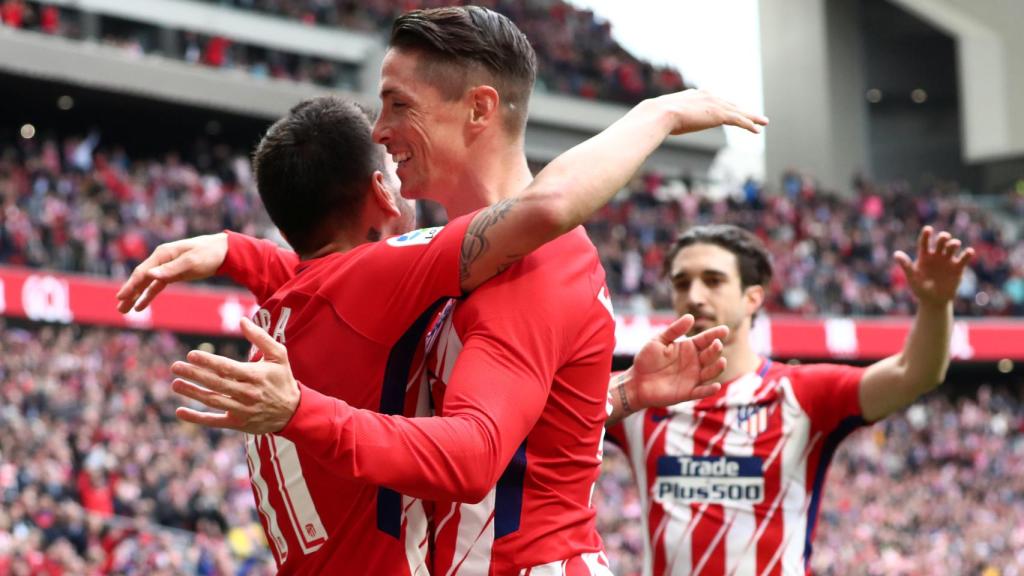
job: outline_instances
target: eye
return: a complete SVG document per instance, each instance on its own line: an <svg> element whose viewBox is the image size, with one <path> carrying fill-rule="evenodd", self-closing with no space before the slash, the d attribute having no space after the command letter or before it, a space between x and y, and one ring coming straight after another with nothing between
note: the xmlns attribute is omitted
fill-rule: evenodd
<svg viewBox="0 0 1024 576"><path fill-rule="evenodd" d="M401 109L406 107L406 105L404 102L396 101L392 101L391 105L392 109Z"/></svg>

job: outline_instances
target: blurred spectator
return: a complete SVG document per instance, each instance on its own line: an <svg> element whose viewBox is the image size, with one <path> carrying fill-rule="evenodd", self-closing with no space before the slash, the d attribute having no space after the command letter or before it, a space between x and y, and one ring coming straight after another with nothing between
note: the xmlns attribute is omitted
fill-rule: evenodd
<svg viewBox="0 0 1024 576"><path fill-rule="evenodd" d="M182 343L167 333L142 334L93 328L34 326L26 329L2 325L0 341L0 475L0 574L200 574L205 575L272 574L274 569L253 504L241 435L214 433L180 424L172 414L179 400L169 391L169 363L188 352ZM240 350L229 346L227 351L237 356Z"/></svg>
<svg viewBox="0 0 1024 576"><path fill-rule="evenodd" d="M161 159L131 160L118 146L97 147L102 138L97 132L84 139L21 141L18 148L0 143L0 259L1 263L123 277L159 243L228 228L258 235L272 234L273 229L259 201L245 152L220 146L199 155L203 167L183 162L176 153L169 153Z"/></svg>

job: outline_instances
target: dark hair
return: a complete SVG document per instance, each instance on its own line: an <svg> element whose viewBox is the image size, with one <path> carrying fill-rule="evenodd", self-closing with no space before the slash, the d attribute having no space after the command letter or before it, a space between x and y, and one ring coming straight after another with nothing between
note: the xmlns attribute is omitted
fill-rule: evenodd
<svg viewBox="0 0 1024 576"><path fill-rule="evenodd" d="M419 66L427 81L437 88L446 99L454 99L462 96L477 71L485 73L483 81L491 83L498 93L505 109L506 129L513 134L521 133L526 126L529 98L535 81L537 64L535 52L525 36L507 17L485 8L474 6L460 6L409 11L394 20L389 45L394 48L419 52L422 57Z"/></svg>
<svg viewBox="0 0 1024 576"><path fill-rule="evenodd" d="M314 252L330 241L331 233L356 221L365 202L374 171L383 169L382 150L372 141L370 120L365 110L356 104L334 96L310 98L298 104L270 127L256 148L253 161L258 191L269 216L295 250L300 254Z"/></svg>
<svg viewBox="0 0 1024 576"><path fill-rule="evenodd" d="M665 273L670 275L672 263L681 249L696 244L709 244L718 246L732 253L736 257L742 289L759 284L767 291L772 278L773 270L770 256L762 242L753 233L733 225L718 224L690 228L679 236L668 253L665 262Z"/></svg>

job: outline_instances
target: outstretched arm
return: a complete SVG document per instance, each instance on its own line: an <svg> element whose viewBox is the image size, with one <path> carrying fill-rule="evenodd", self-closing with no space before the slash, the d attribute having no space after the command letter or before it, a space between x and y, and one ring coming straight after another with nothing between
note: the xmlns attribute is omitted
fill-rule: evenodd
<svg viewBox="0 0 1024 576"><path fill-rule="evenodd" d="M458 359L456 370L495 374L485 387L474 387L460 399L446 399L446 416L427 418L405 418L354 408L345 402L301 385L292 376L285 347L246 318L241 325L242 334L264 354L261 362L241 362L198 351L189 352L188 361L172 364L173 391L221 412L203 412L183 407L177 409L178 419L210 427L232 429L253 433L277 433L302 445L302 449L340 475L388 487L413 497L477 502L489 491L543 410L548 391L537 374L527 373L536 368L524 351L502 347L503 354L513 355L520 372L495 370L495 344L479 338L467 342Z"/></svg>
<svg viewBox="0 0 1024 576"><path fill-rule="evenodd" d="M735 105L700 90L688 90L643 101L604 131L567 151L551 162L521 194L504 200L478 213L470 225L462 246L461 283L463 291L470 291L536 248L583 223L616 194L669 135L679 135L726 125L738 126L755 133L769 122L765 117L739 110Z"/></svg>
<svg viewBox="0 0 1024 576"><path fill-rule="evenodd" d="M917 259L913 261L904 252L898 252L893 256L905 273L910 287L918 301L918 310L902 352L877 362L867 368L860 384L860 400L863 417L869 422L878 420L913 403L918 397L938 386L944 379L949 363L949 349L953 319L953 301L964 270L975 255L972 248L960 251L961 241L944 232L938 234L932 247L933 229L929 225L920 232Z"/></svg>
<svg viewBox="0 0 1024 576"><path fill-rule="evenodd" d="M681 338L693 327L694 319L692 315L684 315L675 321L660 334L648 342L635 357L633 364L627 371L612 375L608 395L614 409L608 419L607 426L613 425L636 411L652 407L665 407L684 402L702 399L715 394L720 390L720 383L713 381L725 370L726 360L722 358L723 342L728 336L729 331L726 326L717 326L704 331L691 338Z"/></svg>
<svg viewBox="0 0 1024 576"><path fill-rule="evenodd" d="M201 280L219 274L225 274L247 289L260 301L268 297L294 274L294 269L299 260L294 252L281 249L269 241L261 240L240 234L223 233L204 235L162 244L155 249L151 255L138 265L116 294L118 311L126 313L133 309L140 311L146 308L169 284L185 281Z"/></svg>

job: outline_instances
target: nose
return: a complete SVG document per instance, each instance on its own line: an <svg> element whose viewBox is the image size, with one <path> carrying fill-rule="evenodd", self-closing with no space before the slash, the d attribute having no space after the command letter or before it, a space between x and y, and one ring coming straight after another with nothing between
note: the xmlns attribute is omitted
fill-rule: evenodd
<svg viewBox="0 0 1024 576"><path fill-rule="evenodd" d="M389 131L386 127L383 120L383 111L378 116L373 126L372 133L372 138L375 143L386 145L389 138Z"/></svg>
<svg viewBox="0 0 1024 576"><path fill-rule="evenodd" d="M704 283L696 279L695 281L691 282L685 294L686 299L691 307L698 308L706 304L707 288Z"/></svg>

